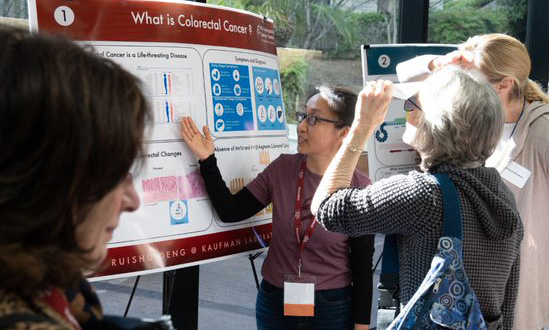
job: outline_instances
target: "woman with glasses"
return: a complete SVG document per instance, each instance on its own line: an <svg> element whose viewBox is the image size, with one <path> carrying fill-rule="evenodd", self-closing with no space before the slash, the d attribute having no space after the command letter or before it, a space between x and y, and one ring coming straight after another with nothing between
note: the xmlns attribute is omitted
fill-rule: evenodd
<svg viewBox="0 0 549 330"><path fill-rule="evenodd" d="M515 196L524 227L525 239L521 247L521 271L514 328L519 329L540 329L549 325L549 286L544 282L549 270L549 235L549 221L545 221L549 212L549 130L549 98L534 81L528 78L531 68L531 61L526 48L518 39L502 34L488 34L469 38L465 43L459 45L459 49L444 56L423 55L402 63L397 66L400 81L422 80L432 71L450 64L456 64L466 68L474 67L483 73L497 92L505 113L505 122L502 136L496 149L486 162L486 166L496 167Z"/></svg>
<svg viewBox="0 0 549 330"><path fill-rule="evenodd" d="M349 172L356 166L357 158L351 150L364 144L377 126L383 122L392 93L392 83L383 81L370 84L360 93L355 118L345 142L326 171L312 202L311 210L328 230L350 235L379 233L395 235L398 247L399 277L399 299L402 304L408 303L428 273L442 233L443 217L442 191L431 174L447 174L455 186L459 197L457 202L462 214L463 234L463 265L471 287L476 295L485 321L491 329L511 329L518 286L520 244L523 234L522 225L513 196L496 170L482 165L496 147L503 128L504 114L496 92L479 72L466 70L453 66L439 71L430 76L420 88L417 105L422 109L413 111L417 113L417 131L412 144L421 156L421 171L412 171L406 175L396 175L379 181L365 188L348 188L351 179ZM461 286L456 286L446 303L464 307Z"/></svg>
<svg viewBox="0 0 549 330"><path fill-rule="evenodd" d="M298 154L280 156L242 190L232 195L222 178L214 154L214 143L208 128L203 126L203 136L190 118L184 118L181 123L181 135L189 147L199 159L201 174L213 205L223 222L236 222L249 218L271 203L273 204L273 234L268 253L262 268L263 278L256 301L256 320L258 329L368 329L372 297L372 261L374 236L370 235L352 238L346 235L331 233L319 226L309 210L311 199L329 163L341 145L349 130L354 117L356 94L344 88L323 85L317 88L315 92L308 100L302 112L297 112ZM285 295L293 293L282 289L286 286L299 285L288 279L293 276L307 278L314 288L314 317L307 312L295 312L284 308ZM370 183L369 178L357 170L353 172L351 185L363 188ZM360 150L355 148L355 153L359 156ZM285 316L285 312L290 314L299 316Z"/></svg>

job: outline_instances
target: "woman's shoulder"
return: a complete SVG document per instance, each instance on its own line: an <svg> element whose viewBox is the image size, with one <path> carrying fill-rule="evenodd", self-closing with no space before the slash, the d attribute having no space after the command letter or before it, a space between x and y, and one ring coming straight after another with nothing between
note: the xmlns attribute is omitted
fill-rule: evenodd
<svg viewBox="0 0 549 330"><path fill-rule="evenodd" d="M353 174L351 185L357 187L364 187L370 185L372 182L368 175L356 168Z"/></svg>
<svg viewBox="0 0 549 330"><path fill-rule="evenodd" d="M5 329L25 329L32 330L36 329L47 330L63 330L72 329L44 315L39 314L34 311L22 297L13 292L0 289L0 328Z"/></svg>

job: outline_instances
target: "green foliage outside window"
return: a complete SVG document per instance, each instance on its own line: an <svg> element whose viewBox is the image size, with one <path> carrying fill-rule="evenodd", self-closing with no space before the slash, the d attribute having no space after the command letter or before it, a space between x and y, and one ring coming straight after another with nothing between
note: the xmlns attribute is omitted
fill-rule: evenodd
<svg viewBox="0 0 549 330"><path fill-rule="evenodd" d="M307 91L307 79L309 67L308 63L302 58L298 58L287 64L282 63L281 67L280 76L284 100L284 106L286 110L287 120L288 123L296 123L295 116L296 111L299 110L300 104L303 103L302 99Z"/></svg>
<svg viewBox="0 0 549 330"><path fill-rule="evenodd" d="M514 36L520 39L525 29L525 16L527 8L527 0L501 0L497 1L477 0L443 0L445 1L431 1L432 10L429 15L429 32L428 41L435 43L447 43L454 44L466 41L469 37L480 34L493 33L506 33ZM433 9L433 4L439 4L442 2L443 9L439 10Z"/></svg>

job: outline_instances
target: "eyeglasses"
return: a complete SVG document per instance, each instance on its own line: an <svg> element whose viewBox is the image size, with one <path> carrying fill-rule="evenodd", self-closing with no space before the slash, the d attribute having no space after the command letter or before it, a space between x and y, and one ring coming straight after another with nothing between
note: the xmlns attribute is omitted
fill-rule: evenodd
<svg viewBox="0 0 549 330"><path fill-rule="evenodd" d="M343 123L340 121L336 121L323 118L316 116L312 114L307 114L303 112L296 112L296 119L299 124L304 120L306 119L307 124L310 126L315 126L317 122L327 122L335 124L339 124Z"/></svg>
<svg viewBox="0 0 549 330"><path fill-rule="evenodd" d="M422 111L421 107L416 103L419 103L416 96L412 96L404 101L404 105L403 107L405 111L409 112L414 110L415 109L421 110Z"/></svg>

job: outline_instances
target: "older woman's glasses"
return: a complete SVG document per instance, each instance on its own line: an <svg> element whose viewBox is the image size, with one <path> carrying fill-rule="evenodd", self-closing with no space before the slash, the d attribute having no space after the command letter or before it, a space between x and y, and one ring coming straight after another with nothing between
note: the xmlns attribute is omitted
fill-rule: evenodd
<svg viewBox="0 0 549 330"><path fill-rule="evenodd" d="M306 120L307 124L310 126L314 126L318 122L322 122L322 121L331 123L336 124L341 124L341 121L336 121L323 118L317 116L312 114L307 114L303 112L296 112L296 119L299 124L304 120Z"/></svg>
<svg viewBox="0 0 549 330"><path fill-rule="evenodd" d="M409 112L414 110L415 109L422 110L420 106L418 104L417 98L416 96L412 96L404 101L404 105L403 107L405 111Z"/></svg>

